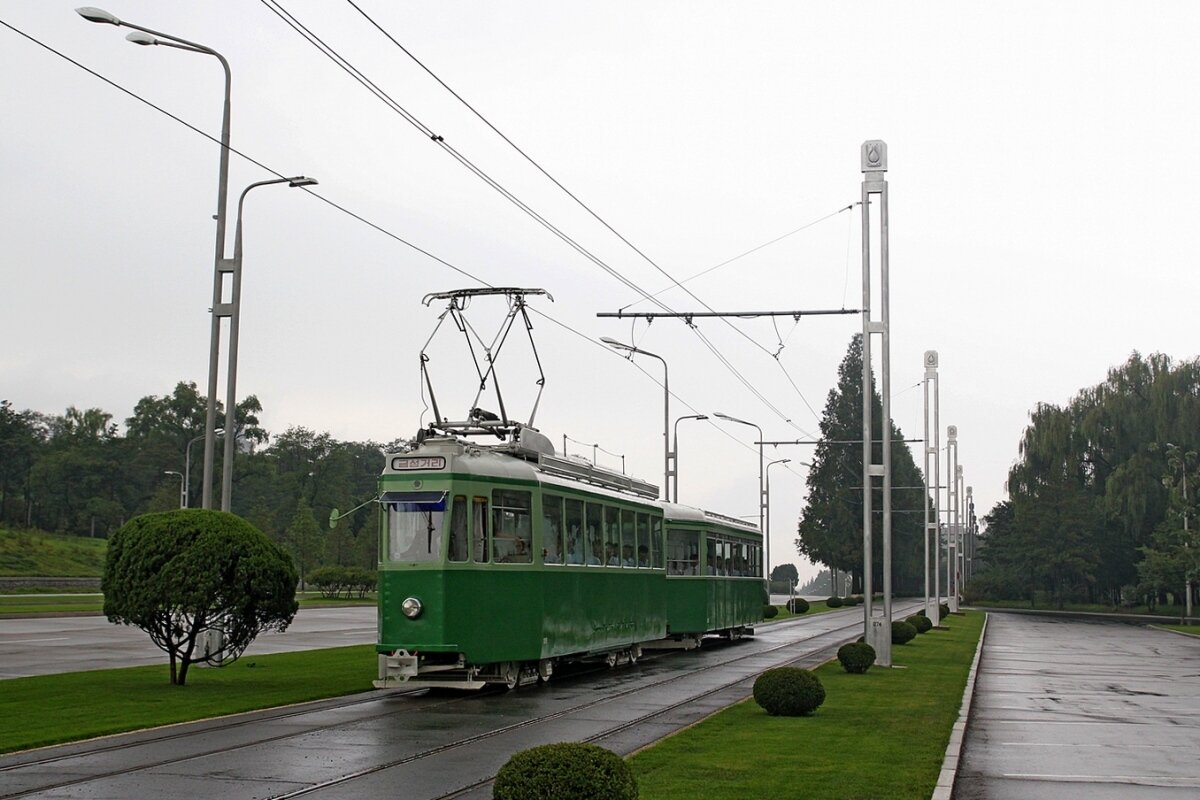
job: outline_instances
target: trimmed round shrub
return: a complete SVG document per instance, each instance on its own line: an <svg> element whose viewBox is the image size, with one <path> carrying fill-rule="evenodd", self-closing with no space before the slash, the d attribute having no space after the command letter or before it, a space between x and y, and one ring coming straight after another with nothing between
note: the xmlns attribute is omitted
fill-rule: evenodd
<svg viewBox="0 0 1200 800"><path fill-rule="evenodd" d="M872 646L863 642L856 642L844 645L837 651L837 657L843 668L847 673L856 674L864 674L876 661L876 652Z"/></svg>
<svg viewBox="0 0 1200 800"><path fill-rule="evenodd" d="M843 606L844 602L842 598L837 596L831 596L825 601L828 608L839 608Z"/></svg>
<svg viewBox="0 0 1200 800"><path fill-rule="evenodd" d="M810 604L805 599L796 597L789 600L787 604L787 607L790 612L794 614L804 614L809 610Z"/></svg>
<svg viewBox="0 0 1200 800"><path fill-rule="evenodd" d="M855 606L863 604L864 600L863 595L852 595L844 599L846 604Z"/></svg>
<svg viewBox="0 0 1200 800"><path fill-rule="evenodd" d="M914 626L918 634L923 634L933 629L933 623L923 614L914 614L905 620Z"/></svg>
<svg viewBox="0 0 1200 800"><path fill-rule="evenodd" d="M812 714L825 700L825 690L816 674L808 670L792 667L781 667L765 671L756 679L753 689L753 696L757 704L772 716L806 716Z"/></svg>
<svg viewBox="0 0 1200 800"><path fill-rule="evenodd" d="M627 763L613 752L592 744L565 742L534 747L514 754L496 775L493 787L493 800L554 800L558 798L572 798L576 800L636 800L639 795L637 783Z"/></svg>
<svg viewBox="0 0 1200 800"><path fill-rule="evenodd" d="M904 621L892 621L892 643L900 645L906 644L917 636L917 630L911 623Z"/></svg>
<svg viewBox="0 0 1200 800"><path fill-rule="evenodd" d="M779 613L779 609L772 605L763 605L763 619L771 619L776 617Z"/></svg>
<svg viewBox="0 0 1200 800"><path fill-rule="evenodd" d="M940 617L939 622L946 619L950 614L950 609L948 603L942 603L939 605Z"/></svg>

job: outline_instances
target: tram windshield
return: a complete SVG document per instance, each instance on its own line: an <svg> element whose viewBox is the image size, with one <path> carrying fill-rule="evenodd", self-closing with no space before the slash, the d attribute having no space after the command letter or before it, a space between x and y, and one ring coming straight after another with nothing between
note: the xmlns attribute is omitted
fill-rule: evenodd
<svg viewBox="0 0 1200 800"><path fill-rule="evenodd" d="M442 528L448 496L445 492L385 492L382 498L382 503L387 512L388 537L387 542L387 556L389 560L403 562L422 562L439 560Z"/></svg>

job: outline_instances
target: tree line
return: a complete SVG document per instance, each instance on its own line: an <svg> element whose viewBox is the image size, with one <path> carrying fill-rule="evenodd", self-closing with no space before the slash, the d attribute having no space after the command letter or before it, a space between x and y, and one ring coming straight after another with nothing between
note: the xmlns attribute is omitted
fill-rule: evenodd
<svg viewBox="0 0 1200 800"><path fill-rule="evenodd" d="M1200 581L1200 543L1196 536L1197 452L1200 448L1200 360L1174 362L1167 355L1155 354L1145 357L1135 352L1101 383L1083 390L1066 405L1040 404L1032 411L1019 445L1019 459L1009 472L1008 498L984 515L985 535L979 552L980 568L966 589L975 596L1053 604L1085 602L1128 605L1183 600L1186 583Z"/></svg>
<svg viewBox="0 0 1200 800"><path fill-rule="evenodd" d="M106 538L130 518L148 512L175 509L181 505L181 478L166 471L189 474L184 494L190 507L200 506L206 399L193 383L178 382L171 394L141 398L121 430L111 414L101 409L68 407L62 415L15 409L9 400L0 400L0 525ZM287 548L301 573L323 564L375 568L377 562L375 510L370 504L342 520L334 531L319 523L335 508L349 509L374 495L384 463L383 445L373 442L343 442L303 427L293 427L272 436L258 424L262 405L251 395L237 405L237 455L234 464L231 510ZM214 499L219 502L223 447L216 447Z"/></svg>

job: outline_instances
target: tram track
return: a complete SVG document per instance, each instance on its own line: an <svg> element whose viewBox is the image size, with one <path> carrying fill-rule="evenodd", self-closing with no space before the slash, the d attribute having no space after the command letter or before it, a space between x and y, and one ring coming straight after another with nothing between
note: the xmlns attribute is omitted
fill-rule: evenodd
<svg viewBox="0 0 1200 800"><path fill-rule="evenodd" d="M491 694L502 695L504 690L486 690L454 697L435 697L421 689L358 696L345 702L323 701L279 713L249 712L225 723L65 753L0 766L0 775L67 764L73 760L85 759L204 736L219 735L260 723L273 723L407 696L409 703L353 719L354 724L463 703ZM843 639L846 632L861 626L856 617L841 626L713 664L673 671L660 680L644 683L580 704L482 732L271 797L275 800L301 797L356 781L362 778L515 731L556 720L641 692L683 681L703 673L824 638ZM347 720L343 719L331 723L307 725L284 733L216 747L207 747L179 756L159 758L132 765L74 777L8 792L0 791L0 800L9 800L222 755L345 727ZM668 713L696 699L689 698L587 737L586 741L601 739ZM779 631L800 627L815 618L799 618L772 624L769 629ZM459 796L493 780L492 776L440 796L447 799ZM610 671L604 667L573 672L574 679ZM746 679L742 677L712 691L720 691ZM644 658L648 662L657 662L664 654Z"/></svg>

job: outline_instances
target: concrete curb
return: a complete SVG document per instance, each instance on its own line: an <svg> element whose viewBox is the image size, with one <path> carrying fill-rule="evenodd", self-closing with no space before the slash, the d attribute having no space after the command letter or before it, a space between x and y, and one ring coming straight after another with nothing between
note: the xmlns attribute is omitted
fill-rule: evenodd
<svg viewBox="0 0 1200 800"><path fill-rule="evenodd" d="M1183 631L1179 631L1157 625L1152 624L1147 626L1152 629L1187 637L1194 638L1200 638L1200 635L1193 633Z"/></svg>
<svg viewBox="0 0 1200 800"><path fill-rule="evenodd" d="M983 650L989 616L985 617L976 652L968 677L958 718L953 728L935 789L930 800L951 800L967 725L974 694L979 664Z"/></svg>

